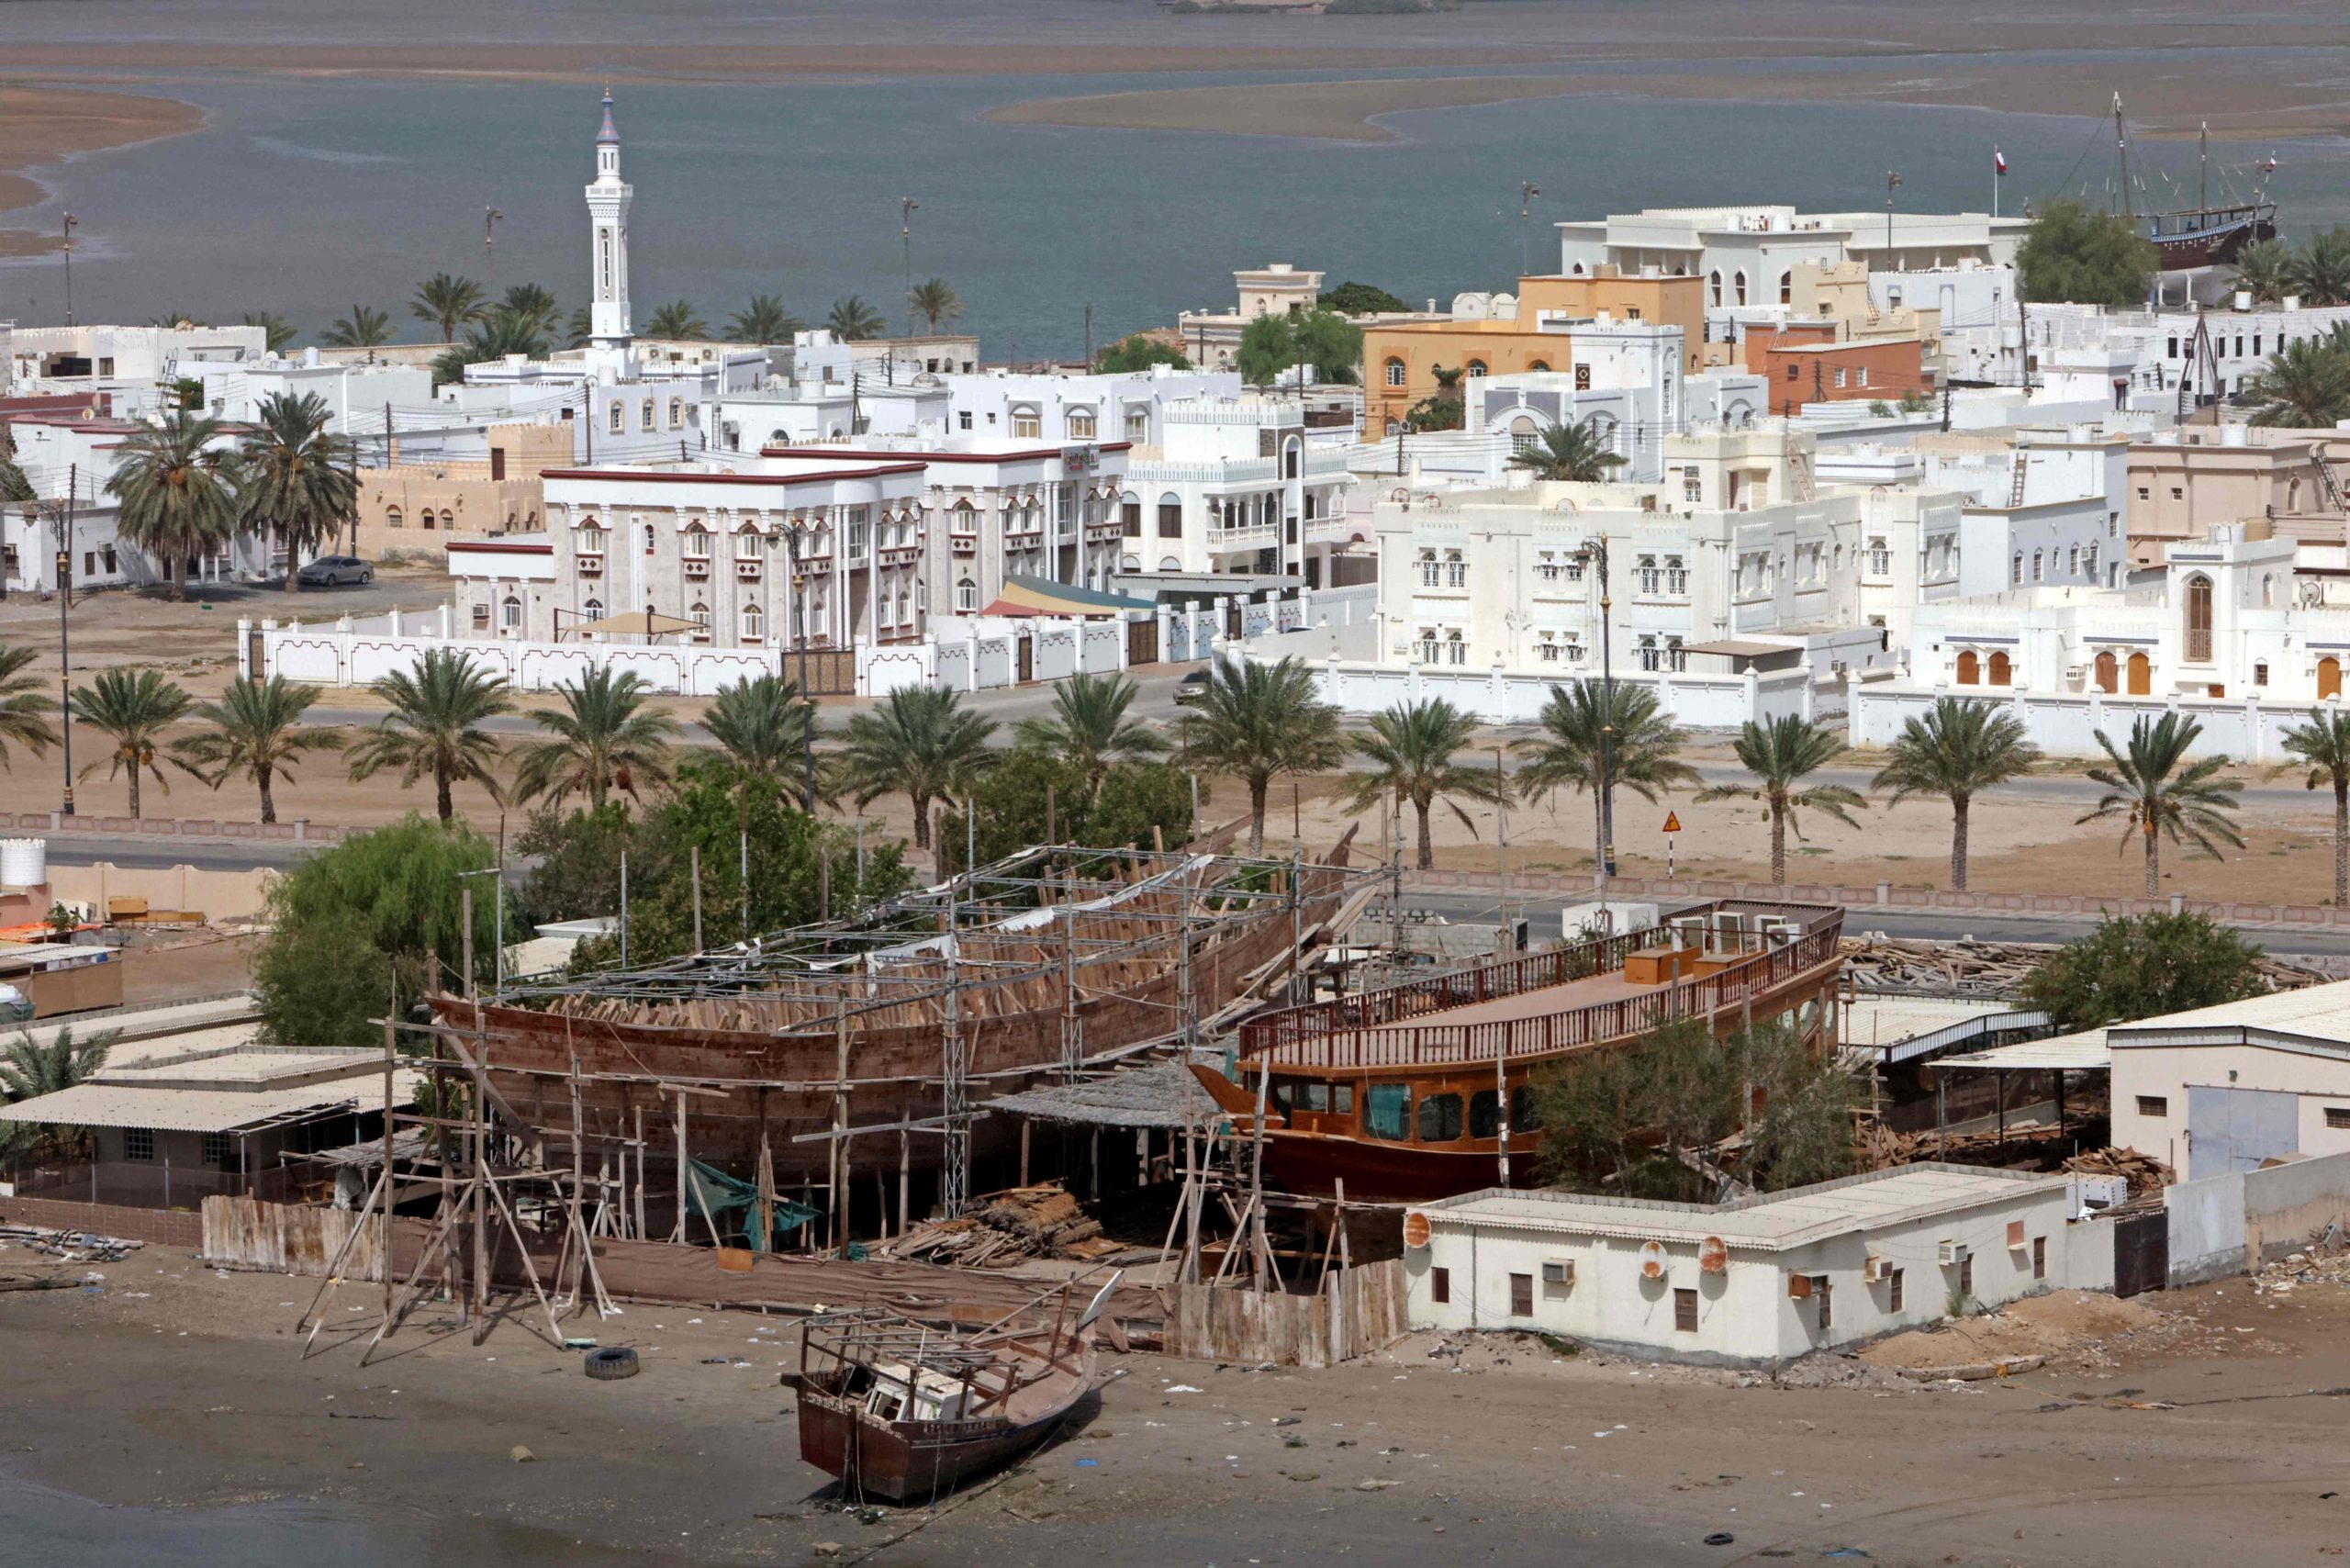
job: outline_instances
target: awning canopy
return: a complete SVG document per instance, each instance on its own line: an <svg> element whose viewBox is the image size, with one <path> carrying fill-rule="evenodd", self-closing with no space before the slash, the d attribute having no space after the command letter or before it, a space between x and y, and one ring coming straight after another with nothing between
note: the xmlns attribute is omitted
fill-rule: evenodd
<svg viewBox="0 0 2350 1568"><path fill-rule="evenodd" d="M1946 1058L1937 1064L1941 1068L1996 1070L2103 1070L2110 1068L2111 1059L2104 1028L2009 1045L1980 1052Z"/></svg>
<svg viewBox="0 0 2350 1568"><path fill-rule="evenodd" d="M570 629L578 633L619 634L650 636L680 634L700 630L699 622L657 613L649 609L618 613L592 621L576 623Z"/></svg>
<svg viewBox="0 0 2350 1568"><path fill-rule="evenodd" d="M1009 574L1002 595L982 613L995 615L1105 616L1127 610L1155 610L1156 601L1017 574Z"/></svg>
<svg viewBox="0 0 2350 1568"><path fill-rule="evenodd" d="M1685 654L1722 655L1736 658L1755 658L1802 652L1800 644L1763 642L1732 638L1691 644L1683 649Z"/></svg>

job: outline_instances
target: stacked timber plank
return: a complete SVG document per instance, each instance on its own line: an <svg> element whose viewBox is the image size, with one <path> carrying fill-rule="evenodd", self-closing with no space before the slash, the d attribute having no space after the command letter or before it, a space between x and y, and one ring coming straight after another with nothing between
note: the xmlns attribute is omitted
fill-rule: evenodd
<svg viewBox="0 0 2350 1568"><path fill-rule="evenodd" d="M2132 1199L2176 1182L2175 1170L2164 1162L2133 1149L2109 1147L2102 1149L2085 1151L2065 1160L2063 1170L2079 1174L2125 1177Z"/></svg>
<svg viewBox="0 0 2350 1568"><path fill-rule="evenodd" d="M1125 1249L1122 1244L1102 1236L1100 1222L1085 1213L1078 1200L1057 1183L1010 1189L980 1200L972 1212L954 1218L926 1222L911 1229L904 1237L872 1247L873 1257L914 1260L965 1268L1004 1267L1033 1259L1095 1259Z"/></svg>
<svg viewBox="0 0 2350 1568"><path fill-rule="evenodd" d="M2058 949L2052 946L1963 940L1956 942L1849 937L1841 944L1848 976L1860 991L1886 994L2018 997L2029 974ZM2262 982L2270 991L2292 990L2337 978L2310 967L2264 955L2257 966Z"/></svg>

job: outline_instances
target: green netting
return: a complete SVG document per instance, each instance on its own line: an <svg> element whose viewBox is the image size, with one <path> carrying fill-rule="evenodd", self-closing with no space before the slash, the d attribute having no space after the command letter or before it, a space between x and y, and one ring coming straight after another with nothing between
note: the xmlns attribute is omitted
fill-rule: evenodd
<svg viewBox="0 0 2350 1568"><path fill-rule="evenodd" d="M687 1191L688 1214L708 1216L720 1236L744 1235L754 1251L774 1251L776 1240L819 1215L821 1211L778 1196L772 1200L772 1235L764 1238L755 1234L756 1184L735 1178L698 1160L690 1160Z"/></svg>

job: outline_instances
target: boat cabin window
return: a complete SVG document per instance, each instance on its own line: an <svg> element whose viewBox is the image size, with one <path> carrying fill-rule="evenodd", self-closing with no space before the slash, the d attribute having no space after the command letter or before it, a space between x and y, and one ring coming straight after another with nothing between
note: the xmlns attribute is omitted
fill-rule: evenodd
<svg viewBox="0 0 2350 1568"><path fill-rule="evenodd" d="M1472 1138L1487 1139L1497 1138L1500 1134L1500 1115L1501 1101L1498 1092L1489 1090L1477 1092L1471 1097L1469 1112L1469 1132Z"/></svg>
<svg viewBox="0 0 2350 1568"><path fill-rule="evenodd" d="M1409 1091L1406 1085L1376 1083L1367 1086L1364 1096L1366 1130L1370 1137L1398 1140L1409 1138Z"/></svg>
<svg viewBox="0 0 2350 1568"><path fill-rule="evenodd" d="M1443 1143L1458 1140L1462 1135L1462 1097L1458 1094L1439 1094L1424 1097L1419 1103L1418 1116L1419 1141L1423 1143Z"/></svg>
<svg viewBox="0 0 2350 1568"><path fill-rule="evenodd" d="M1511 1092L1509 1123L1513 1135L1539 1129L1541 1122L1536 1092L1531 1085L1521 1085Z"/></svg>
<svg viewBox="0 0 2350 1568"><path fill-rule="evenodd" d="M1352 1084L1336 1085L1319 1081L1276 1081L1274 1091L1286 1112L1306 1112L1323 1114L1351 1114L1353 1107L1353 1088Z"/></svg>

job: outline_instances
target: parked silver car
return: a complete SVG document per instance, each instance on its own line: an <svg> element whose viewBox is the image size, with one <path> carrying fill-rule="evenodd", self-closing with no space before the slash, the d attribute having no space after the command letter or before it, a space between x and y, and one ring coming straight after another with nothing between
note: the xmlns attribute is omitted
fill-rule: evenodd
<svg viewBox="0 0 2350 1568"><path fill-rule="evenodd" d="M345 555L324 555L302 566L298 575L299 585L306 587L335 587L349 583L364 585L373 581L373 565L355 557Z"/></svg>

